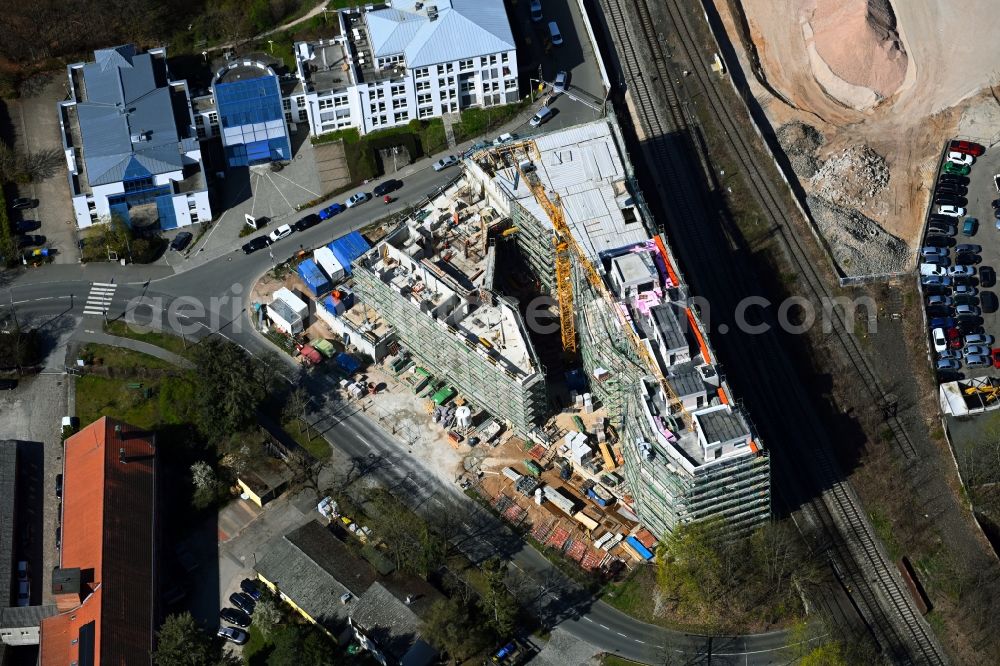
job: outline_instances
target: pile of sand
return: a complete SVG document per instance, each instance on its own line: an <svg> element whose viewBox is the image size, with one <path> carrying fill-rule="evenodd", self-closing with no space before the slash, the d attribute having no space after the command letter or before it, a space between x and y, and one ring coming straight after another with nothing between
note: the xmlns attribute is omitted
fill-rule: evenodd
<svg viewBox="0 0 1000 666"><path fill-rule="evenodd" d="M908 59L896 29L896 19L888 0L815 0L815 7L809 20L816 52L835 75L847 83L869 89L882 98L890 97L899 89L905 78Z"/></svg>

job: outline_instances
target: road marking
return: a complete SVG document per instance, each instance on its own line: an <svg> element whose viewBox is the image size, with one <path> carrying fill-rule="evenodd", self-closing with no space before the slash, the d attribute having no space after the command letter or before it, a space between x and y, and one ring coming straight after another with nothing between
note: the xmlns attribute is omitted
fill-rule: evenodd
<svg viewBox="0 0 1000 666"><path fill-rule="evenodd" d="M598 625L607 630L611 630L607 626L603 624L600 624Z"/></svg>
<svg viewBox="0 0 1000 666"><path fill-rule="evenodd" d="M116 284L112 283L94 282L88 294L83 312L86 315L93 315L100 316L105 315L110 307L113 298L117 288Z"/></svg>
<svg viewBox="0 0 1000 666"><path fill-rule="evenodd" d="M620 632L616 632L619 636L626 637L626 635L624 633Z"/></svg>
<svg viewBox="0 0 1000 666"><path fill-rule="evenodd" d="M643 644L645 644L645 642L639 639L634 639L636 638L632 639L636 642Z"/></svg>

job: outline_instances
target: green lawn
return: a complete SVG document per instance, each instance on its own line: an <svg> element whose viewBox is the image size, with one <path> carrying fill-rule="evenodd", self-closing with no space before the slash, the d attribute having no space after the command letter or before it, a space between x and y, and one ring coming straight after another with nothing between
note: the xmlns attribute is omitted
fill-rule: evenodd
<svg viewBox="0 0 1000 666"><path fill-rule="evenodd" d="M106 323L103 330L108 334L144 342L157 346L181 356L186 357L191 343L187 343L179 337L169 334L157 331L141 332L134 330L124 321L117 320Z"/></svg>
<svg viewBox="0 0 1000 666"><path fill-rule="evenodd" d="M655 624L663 624L653 615L653 604L649 592L655 588L655 570L651 567L639 567L620 583L610 583L605 587L602 597L603 601L629 615L643 621Z"/></svg>
<svg viewBox="0 0 1000 666"><path fill-rule="evenodd" d="M529 102L525 101L511 104L486 108L470 108L461 112L461 121L454 126L455 139L460 142L483 135L507 123L525 108Z"/></svg>
<svg viewBox="0 0 1000 666"><path fill-rule="evenodd" d="M170 370L177 367L167 361L138 352L113 346L96 343L88 343L81 349L80 356L90 364L97 367L112 368L117 371L138 375L142 368L157 370Z"/></svg>
<svg viewBox="0 0 1000 666"><path fill-rule="evenodd" d="M300 426L296 420L285 421L282 425L283 429L301 446L308 451L318 460L323 461L330 457L331 453L330 446L325 439L314 430L307 431L313 435L311 440L304 425Z"/></svg>
<svg viewBox="0 0 1000 666"><path fill-rule="evenodd" d="M194 405L195 384L183 376L165 376L153 378L119 377L106 377L95 375L83 375L76 380L76 414L82 424L88 424L103 416L110 416L127 422L141 428L152 429L162 425L179 425L191 421L187 411ZM140 384L142 388L130 388L135 384ZM146 396L146 389L150 389L150 395Z"/></svg>

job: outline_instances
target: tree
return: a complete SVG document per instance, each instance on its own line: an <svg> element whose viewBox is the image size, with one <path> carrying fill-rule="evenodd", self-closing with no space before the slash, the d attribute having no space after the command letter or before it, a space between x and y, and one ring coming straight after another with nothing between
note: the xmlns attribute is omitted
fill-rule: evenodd
<svg viewBox="0 0 1000 666"><path fill-rule="evenodd" d="M0 335L0 369L25 367L37 364L41 358L41 337L36 329L25 330L19 327L9 333Z"/></svg>
<svg viewBox="0 0 1000 666"><path fill-rule="evenodd" d="M274 648L268 657L267 662L268 666L302 666L306 664L313 666L334 666L333 647L330 640L314 627L302 625L284 625L274 634L273 639Z"/></svg>
<svg viewBox="0 0 1000 666"><path fill-rule="evenodd" d="M457 599L437 600L428 610L423 619L422 632L427 641L440 650L447 652L455 661L461 661L483 648L487 641L475 619L475 612Z"/></svg>
<svg viewBox="0 0 1000 666"><path fill-rule="evenodd" d="M192 348L193 361L199 370L198 399L200 406L197 422L198 428L207 439L217 442L224 434L243 431L254 421L258 408L268 393L273 381L271 370L263 361L249 355L235 344L214 337L205 339Z"/></svg>
<svg viewBox="0 0 1000 666"><path fill-rule="evenodd" d="M269 594L265 593L258 601L255 608L253 618L253 623L260 631L265 638L271 639L279 628L284 616L282 609L275 597Z"/></svg>
<svg viewBox="0 0 1000 666"><path fill-rule="evenodd" d="M220 484L212 467L205 462L200 460L191 465L192 483L194 487L192 502L197 509L204 509L212 505L219 496Z"/></svg>
<svg viewBox="0 0 1000 666"><path fill-rule="evenodd" d="M480 606L487 622L492 628L498 638L503 640L510 636L515 626L518 612L518 606L507 590L505 583L507 568L507 563L495 556L483 563L482 572L486 581L487 590L480 600Z"/></svg>
<svg viewBox="0 0 1000 666"><path fill-rule="evenodd" d="M284 406L282 415L285 422L294 421L297 423L298 431L301 435L302 429L302 424L309 401L309 395L303 387L299 386L289 393Z"/></svg>
<svg viewBox="0 0 1000 666"><path fill-rule="evenodd" d="M168 616L158 632L157 646L153 656L154 663L158 666L212 666L218 663L218 653L212 647L211 640L197 625L189 612Z"/></svg>

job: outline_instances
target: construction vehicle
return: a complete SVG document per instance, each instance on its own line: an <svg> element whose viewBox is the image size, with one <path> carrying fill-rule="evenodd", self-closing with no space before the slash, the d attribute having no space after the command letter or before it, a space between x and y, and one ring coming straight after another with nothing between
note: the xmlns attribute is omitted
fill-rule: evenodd
<svg viewBox="0 0 1000 666"><path fill-rule="evenodd" d="M977 393L983 396L982 398L985 403L989 403L1000 398L1000 386L986 385L979 386L974 386L964 389L964 394L971 396L977 394Z"/></svg>
<svg viewBox="0 0 1000 666"><path fill-rule="evenodd" d="M593 288L605 301L618 320L622 332L648 372L652 374L664 392L671 412L679 416L688 430L693 428L693 420L660 368L656 359L637 334L625 310L621 308L596 268L573 236L563 214L562 207L557 194L548 192L538 176L532 160L540 161L540 152L534 140L527 140L497 148L493 154L503 163L506 156L515 164L519 174L549 218L555 231L553 240L555 248L555 273L563 349L570 354L577 351L570 252L575 256L578 265ZM521 161L517 157L518 151L526 154L529 159Z"/></svg>

